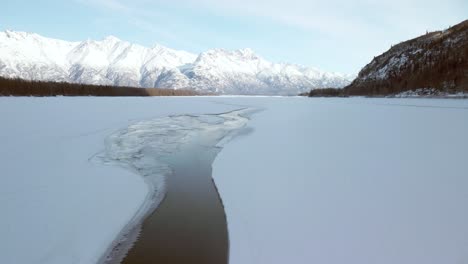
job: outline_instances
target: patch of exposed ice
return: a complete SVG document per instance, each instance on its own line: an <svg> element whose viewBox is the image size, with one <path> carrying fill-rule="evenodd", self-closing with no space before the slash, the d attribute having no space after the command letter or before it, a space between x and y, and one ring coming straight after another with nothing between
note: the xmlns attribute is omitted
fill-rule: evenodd
<svg viewBox="0 0 468 264"><path fill-rule="evenodd" d="M102 163L120 166L130 170L141 176L148 186L149 191L145 201L102 258L100 263L118 263L125 255L137 238L140 230L142 221L159 206L166 193L166 183L165 178L172 174L172 168L167 160L169 156L183 150L184 145L192 143L202 144L207 147L220 147L235 136L248 122L248 115L255 113L253 109L247 108L221 114L191 115L179 115L138 122L109 136L105 142L105 149L93 159ZM198 142L202 138L210 139Z"/></svg>

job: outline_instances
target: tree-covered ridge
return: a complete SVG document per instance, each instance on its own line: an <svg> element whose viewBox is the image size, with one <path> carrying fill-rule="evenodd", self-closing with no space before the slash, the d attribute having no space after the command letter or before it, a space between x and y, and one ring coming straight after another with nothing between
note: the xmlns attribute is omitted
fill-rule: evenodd
<svg viewBox="0 0 468 264"><path fill-rule="evenodd" d="M367 65L361 70L358 76L349 86L345 87L342 93L348 95L382 95L395 94L403 91L414 90L420 88L435 88L447 93L464 92L468 92L468 19L461 23L443 31L432 32L411 40L406 41L394 46L386 52L381 55L376 57Z"/></svg>

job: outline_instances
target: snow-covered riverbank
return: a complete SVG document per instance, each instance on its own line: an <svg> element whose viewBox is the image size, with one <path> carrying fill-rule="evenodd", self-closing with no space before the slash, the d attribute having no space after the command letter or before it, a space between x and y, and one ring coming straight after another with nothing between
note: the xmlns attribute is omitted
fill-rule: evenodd
<svg viewBox="0 0 468 264"><path fill-rule="evenodd" d="M331 263L335 264L350 263L410 264L417 263L464 263L468 261L468 191L467 142L468 128L468 100L422 99L368 99L362 98L332 99L291 99L265 100L257 103L268 109L254 116L249 125L255 131L248 136L236 139L225 147L214 163L213 176L224 201L230 237L230 264Z"/></svg>

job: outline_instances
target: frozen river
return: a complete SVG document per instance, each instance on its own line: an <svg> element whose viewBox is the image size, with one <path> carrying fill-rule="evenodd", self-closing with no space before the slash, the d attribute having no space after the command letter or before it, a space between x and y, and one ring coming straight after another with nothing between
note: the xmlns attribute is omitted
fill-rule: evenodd
<svg viewBox="0 0 468 264"><path fill-rule="evenodd" d="M437 99L376 99L354 98L327 99L255 97L194 97L190 98L0 98L1 168L0 200L2 211L0 222L0 263L96 263L129 225L145 216L141 214L160 202L165 192L172 209L164 208L165 201L142 227L142 234L128 258L142 259L141 249L159 239L157 235L147 237L147 229L162 234L155 255L171 252L171 227L163 227L162 222L171 220L178 231L183 230L184 220L189 216L188 227L205 218L196 213L206 209L198 202L218 201L209 208L222 208L215 189L201 193L213 177L222 200L227 221L227 232L222 210L207 210L206 216L213 220L212 229L198 233L184 232L179 234L196 237L203 233L208 242L201 244L214 259L229 259L230 264L289 263L464 263L468 261L468 191L468 176L466 164L468 145L468 101ZM221 140L222 149L192 139L211 133L220 121L215 115L246 107L264 110L255 114L242 126L247 135L229 141ZM175 118L176 124L170 134L160 130L169 128ZM210 232L217 232L216 239L211 239ZM191 198L182 203L184 194Z"/></svg>
<svg viewBox="0 0 468 264"><path fill-rule="evenodd" d="M244 129L248 121L248 117L255 109L240 109L219 114L195 115L178 115L138 122L111 135L106 141L106 150L95 156L95 160L124 167L140 175L149 186L150 191L143 205L109 249L105 262L114 263L151 263L195 263L220 264L228 262L229 241L225 213L220 197L212 177L212 163L224 144Z"/></svg>

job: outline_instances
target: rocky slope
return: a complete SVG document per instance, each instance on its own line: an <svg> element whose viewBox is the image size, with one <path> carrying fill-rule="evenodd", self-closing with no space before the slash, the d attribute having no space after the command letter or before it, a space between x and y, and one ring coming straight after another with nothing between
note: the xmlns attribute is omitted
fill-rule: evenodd
<svg viewBox="0 0 468 264"><path fill-rule="evenodd" d="M406 41L394 46L386 52L381 55L376 57L360 71L357 78L348 86L344 89L346 94L357 95L380 95L395 94L403 91L414 90L420 88L433 88L450 93L468 91L468 19L461 23L443 31L432 32L411 40Z"/></svg>
<svg viewBox="0 0 468 264"><path fill-rule="evenodd" d="M100 41L88 40L80 42L70 42L47 38L31 33L6 31L0 33L0 76L11 78L19 78L31 80L54 81L106 85L167 88L176 89L190 89L202 92L211 92L223 94L249 94L294 95L316 88L327 87L342 87L350 83L352 76L341 74L324 72L317 69L290 64L272 63L262 58L249 49L230 51L220 49L210 50L197 55L182 51L173 50L159 45L149 48L123 41L111 36Z"/></svg>

